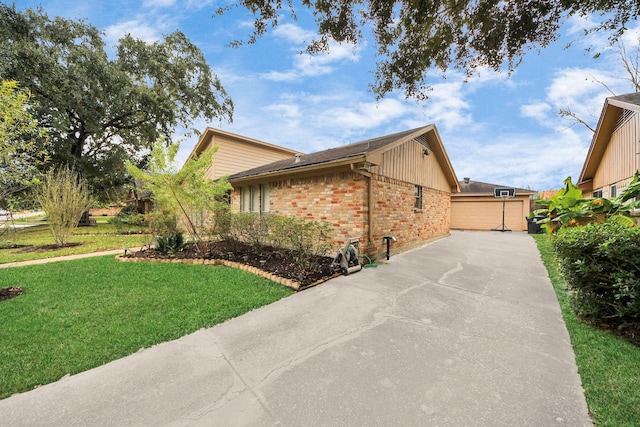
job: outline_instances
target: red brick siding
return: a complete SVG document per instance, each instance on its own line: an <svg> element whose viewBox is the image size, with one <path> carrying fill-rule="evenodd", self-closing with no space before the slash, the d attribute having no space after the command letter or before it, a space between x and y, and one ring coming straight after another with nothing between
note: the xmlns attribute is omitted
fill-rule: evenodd
<svg viewBox="0 0 640 427"><path fill-rule="evenodd" d="M366 203L367 185L366 178L356 173L347 172L322 175L313 177L289 179L270 183L270 212L282 215L329 222L334 228L333 239L337 248L350 238L359 238L364 244L366 237L367 207ZM232 210L238 212L240 208L240 191L238 187L232 192L231 199Z"/></svg>
<svg viewBox="0 0 640 427"><path fill-rule="evenodd" d="M334 240L338 245L350 238L358 238L363 242L367 215L367 208L366 201L367 185L366 178L358 174L352 173L336 173L314 177L285 180L271 183L270 210L274 213L308 219L329 222L334 228Z"/></svg>
<svg viewBox="0 0 640 427"><path fill-rule="evenodd" d="M414 193L415 185L410 183L379 176L374 176L373 229L371 246L366 249L371 255L379 255L386 251L386 246L382 237L390 235L396 237L397 241L391 245L392 249L399 250L404 247L411 247L437 237L448 235L450 231L450 193L425 187L422 191L422 210L414 209L415 198Z"/></svg>
<svg viewBox="0 0 640 427"><path fill-rule="evenodd" d="M365 253L379 256L387 250L382 238L387 235L395 236L397 240L392 246L393 252L418 245L433 238L448 235L450 230L450 193L423 187L422 199L423 209L414 210L414 184L380 176L373 175L374 194L372 242L368 243L368 177L355 173L335 173L319 176L284 180L270 183L270 212L278 214L328 222L333 225L336 248L349 238L359 238ZM233 211L240 211L240 190L236 189L231 195Z"/></svg>

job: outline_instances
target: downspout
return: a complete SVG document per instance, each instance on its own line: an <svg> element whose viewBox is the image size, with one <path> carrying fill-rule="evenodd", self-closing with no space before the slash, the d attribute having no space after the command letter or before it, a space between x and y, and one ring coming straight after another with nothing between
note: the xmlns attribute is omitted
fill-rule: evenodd
<svg viewBox="0 0 640 427"><path fill-rule="evenodd" d="M374 196L373 187L373 183L372 174L368 172L361 170L355 168L355 164L352 163L350 166L351 170L356 173L364 176L368 178L368 188L367 209L368 213L367 218L368 225L367 242L367 248L373 243L373 235L372 231L373 223L373 194Z"/></svg>

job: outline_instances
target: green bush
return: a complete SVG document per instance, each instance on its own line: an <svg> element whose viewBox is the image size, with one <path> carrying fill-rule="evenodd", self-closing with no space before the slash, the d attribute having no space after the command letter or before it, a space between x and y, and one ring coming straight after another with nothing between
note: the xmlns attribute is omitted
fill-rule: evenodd
<svg viewBox="0 0 640 427"><path fill-rule="evenodd" d="M283 247L291 250L296 262L303 265L307 269L314 270L316 266L314 263L317 255L324 255L332 249L333 244L330 237L332 229L329 223L317 221L309 221L301 218L277 216L272 216L269 223L270 237L273 245L279 247Z"/></svg>
<svg viewBox="0 0 640 427"><path fill-rule="evenodd" d="M628 321L635 323L640 322L640 228L610 223L600 224L592 223L582 227L564 228L558 232L553 241L560 265L572 294L574 307L578 315L588 320L605 321L616 319L621 322Z"/></svg>
<svg viewBox="0 0 640 427"><path fill-rule="evenodd" d="M174 234L178 232L178 215L165 211L158 210L149 213L145 215L145 220L149 227L149 232L154 236L158 236Z"/></svg>
<svg viewBox="0 0 640 427"><path fill-rule="evenodd" d="M173 253L181 251L184 247L185 241L182 231L170 234L158 236L156 238L157 243L154 248L159 252L166 254L167 253Z"/></svg>
<svg viewBox="0 0 640 427"><path fill-rule="evenodd" d="M124 207L112 218L109 221L114 227L117 233L127 234L135 232L138 233L140 228L147 225L145 216L139 210L137 206L129 204Z"/></svg>
<svg viewBox="0 0 640 427"><path fill-rule="evenodd" d="M251 245L256 251L261 252L267 245L280 251L282 255L288 254L292 256L294 261L306 269L314 271L319 268L316 257L326 255L332 248L333 244L331 240L331 225L326 222L317 221L271 214L243 213L228 213L218 219L220 237L231 242L241 242Z"/></svg>

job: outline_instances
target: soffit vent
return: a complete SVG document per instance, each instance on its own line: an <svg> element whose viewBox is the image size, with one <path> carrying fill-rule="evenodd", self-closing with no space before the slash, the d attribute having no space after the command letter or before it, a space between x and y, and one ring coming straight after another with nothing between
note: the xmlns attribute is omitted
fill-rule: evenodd
<svg viewBox="0 0 640 427"><path fill-rule="evenodd" d="M432 150L431 144L430 143L426 135L426 133L415 138L415 142L416 141L424 146L431 152Z"/></svg>
<svg viewBox="0 0 640 427"><path fill-rule="evenodd" d="M623 109L616 123L615 129L613 130L616 130L623 126L635 113L635 111L626 109Z"/></svg>

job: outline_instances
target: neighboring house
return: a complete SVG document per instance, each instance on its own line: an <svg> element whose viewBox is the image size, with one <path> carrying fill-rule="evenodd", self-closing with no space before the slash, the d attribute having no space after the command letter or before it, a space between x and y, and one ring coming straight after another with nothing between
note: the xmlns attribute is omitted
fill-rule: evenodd
<svg viewBox="0 0 640 427"><path fill-rule="evenodd" d="M451 229L480 230L502 229L503 217L503 199L494 197L494 189L499 188L513 188L513 187L473 181L465 177L464 180L459 182L460 192L452 195L451 224ZM506 199L504 203L504 228L514 231L527 231L528 225L526 217L530 212L530 198L537 193L531 190L515 188L515 197Z"/></svg>
<svg viewBox="0 0 640 427"><path fill-rule="evenodd" d="M371 256L378 256L385 252L384 236L393 236L397 239L391 247L396 252L418 246L434 238L449 235L451 195L459 190L457 179L435 126L431 125L310 154L303 154L231 175L229 179L234 188L232 195L232 208L237 211L264 213L270 212L314 220L328 221L334 226L336 246L351 238L359 238L365 253Z"/></svg>
<svg viewBox="0 0 640 427"><path fill-rule="evenodd" d="M606 98L605 103L583 167L578 180L578 186L582 189L584 197L615 197L629 182L635 173L640 167L640 93L633 93L624 95Z"/></svg>

